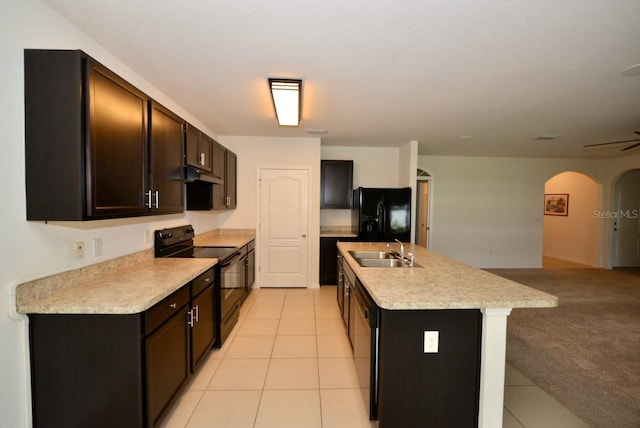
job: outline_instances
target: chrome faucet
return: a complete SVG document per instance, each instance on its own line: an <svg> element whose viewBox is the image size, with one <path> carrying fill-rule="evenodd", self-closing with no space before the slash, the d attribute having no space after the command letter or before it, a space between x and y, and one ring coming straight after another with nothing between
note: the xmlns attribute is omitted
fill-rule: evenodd
<svg viewBox="0 0 640 428"><path fill-rule="evenodd" d="M400 241L397 239L394 240L400 244L400 256L403 261L404 261L405 257L405 250L404 246L401 241Z"/></svg>

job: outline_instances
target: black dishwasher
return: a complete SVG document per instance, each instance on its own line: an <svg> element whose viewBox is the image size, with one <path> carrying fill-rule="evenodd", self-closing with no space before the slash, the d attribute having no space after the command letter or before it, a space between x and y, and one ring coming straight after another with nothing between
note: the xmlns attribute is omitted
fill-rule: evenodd
<svg viewBox="0 0 640 428"><path fill-rule="evenodd" d="M351 284L349 319L349 336L353 347L354 363L362 396L369 413L369 420L377 420L377 397L378 375L378 340L379 336L378 319L378 308L362 285L358 278Z"/></svg>

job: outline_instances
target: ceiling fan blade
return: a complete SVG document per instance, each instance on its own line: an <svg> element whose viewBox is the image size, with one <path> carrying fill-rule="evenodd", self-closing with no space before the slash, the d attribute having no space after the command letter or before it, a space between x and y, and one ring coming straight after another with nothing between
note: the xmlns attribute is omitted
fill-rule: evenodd
<svg viewBox="0 0 640 428"><path fill-rule="evenodd" d="M624 148L621 150L622 152L630 150L636 147L640 146L640 142L639 142L635 144L633 144L631 145L625 148Z"/></svg>
<svg viewBox="0 0 640 428"><path fill-rule="evenodd" d="M593 147L600 146L617 144L621 144L625 143L634 142L640 141L640 139L629 139L631 140L626 140L611 142L601 143L585 145L584 144L583 148Z"/></svg>

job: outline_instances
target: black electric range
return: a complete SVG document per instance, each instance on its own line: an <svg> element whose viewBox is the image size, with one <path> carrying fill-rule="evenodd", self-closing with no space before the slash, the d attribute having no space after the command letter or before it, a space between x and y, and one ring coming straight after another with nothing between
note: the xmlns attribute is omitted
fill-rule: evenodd
<svg viewBox="0 0 640 428"><path fill-rule="evenodd" d="M154 239L155 257L182 258L216 258L220 261L215 267L215 285L216 289L214 306L217 314L216 324L217 336L216 346L220 347L238 320L240 306L246 296L246 278L245 274L246 256L246 250L235 247L223 246L195 246L193 240L195 233L191 224L154 231Z"/></svg>

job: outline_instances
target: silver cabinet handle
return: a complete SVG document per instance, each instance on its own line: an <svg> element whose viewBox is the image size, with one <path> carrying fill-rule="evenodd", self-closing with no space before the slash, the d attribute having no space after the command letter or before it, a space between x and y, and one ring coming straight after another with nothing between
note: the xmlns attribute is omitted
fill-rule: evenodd
<svg viewBox="0 0 640 428"><path fill-rule="evenodd" d="M159 208L159 192L157 189L155 192L155 208Z"/></svg>
<svg viewBox="0 0 640 428"><path fill-rule="evenodd" d="M199 156L199 164L203 166L205 165L205 153L203 152L201 152Z"/></svg>
<svg viewBox="0 0 640 428"><path fill-rule="evenodd" d="M196 305L193 309L195 313L195 322L198 322L199 320L199 305Z"/></svg>
<svg viewBox="0 0 640 428"><path fill-rule="evenodd" d="M203 281L206 283L210 282L210 278L209 277L205 277Z"/></svg>
<svg viewBox="0 0 640 428"><path fill-rule="evenodd" d="M152 193L150 189L149 191L144 194L147 196L147 202L146 206L149 208L152 208Z"/></svg>
<svg viewBox="0 0 640 428"><path fill-rule="evenodd" d="M169 308L173 309L177 308L177 303L172 303L168 305L169 307Z"/></svg>
<svg viewBox="0 0 640 428"><path fill-rule="evenodd" d="M187 322L187 323L190 327L194 327L194 318L193 309L187 312L187 314L189 318Z"/></svg>

